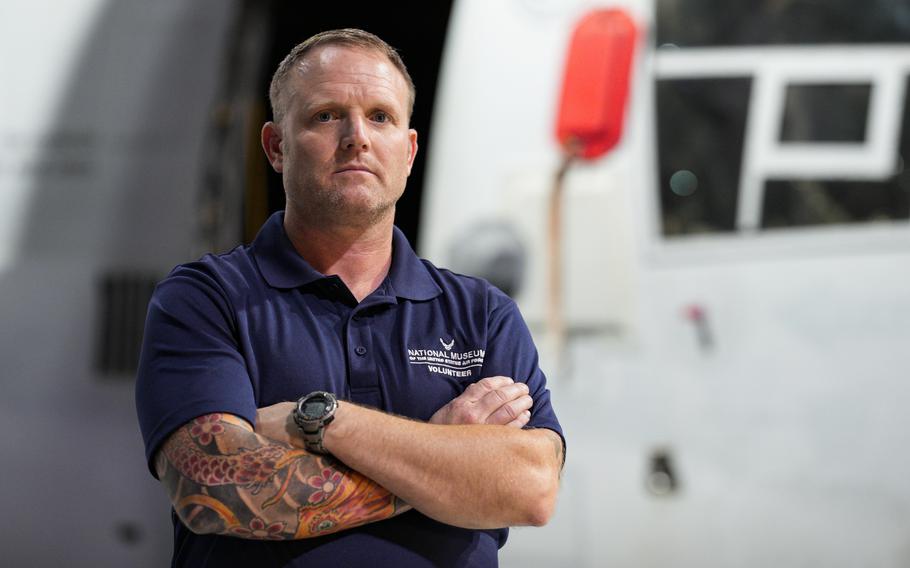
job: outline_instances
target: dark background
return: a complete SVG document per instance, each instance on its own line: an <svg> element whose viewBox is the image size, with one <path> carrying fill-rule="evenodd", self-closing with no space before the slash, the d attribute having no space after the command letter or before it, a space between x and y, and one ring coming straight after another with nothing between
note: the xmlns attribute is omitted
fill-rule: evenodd
<svg viewBox="0 0 910 568"><path fill-rule="evenodd" d="M408 182L407 189L397 208L396 223L408 237L413 246L417 247L419 237L418 222L425 171L425 158L429 151L430 125L443 47L451 9L451 0L422 1L418 0L402 0L384 3L357 1L336 2L334 6L322 4L317 7L311 3L287 0L272 0L270 13L273 41L259 90L268 106L267 95L271 74L286 55L296 44L319 32L332 29L354 27L376 34L399 51L416 86L417 95L411 125L418 133L418 155ZM284 196L280 176L268 168L268 207L270 213L284 208Z"/></svg>

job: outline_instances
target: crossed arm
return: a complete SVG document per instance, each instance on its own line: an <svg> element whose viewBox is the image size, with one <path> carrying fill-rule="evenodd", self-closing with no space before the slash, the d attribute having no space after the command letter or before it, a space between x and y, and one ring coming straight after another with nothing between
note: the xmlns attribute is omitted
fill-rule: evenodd
<svg viewBox="0 0 910 568"><path fill-rule="evenodd" d="M244 420L228 414L211 414L196 419L171 435L156 456L156 469L185 525L196 533L215 533L258 539L293 539L317 536L396 516L412 507L437 520L462 527L477 528L545 524L553 510L562 460L562 440L551 430L520 430L529 421L531 401L525 385L500 376L481 380L435 413L428 424L341 402L334 421L325 429L325 446L334 456L319 456L306 452L290 418L291 403L281 403L260 410L255 430Z"/></svg>

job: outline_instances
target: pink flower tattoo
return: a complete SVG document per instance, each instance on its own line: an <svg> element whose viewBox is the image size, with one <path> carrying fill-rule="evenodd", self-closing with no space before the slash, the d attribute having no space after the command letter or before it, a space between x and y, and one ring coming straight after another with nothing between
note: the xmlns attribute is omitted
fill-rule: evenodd
<svg viewBox="0 0 910 568"><path fill-rule="evenodd" d="M220 434L224 432L224 427L220 423L222 418L222 414L212 414L194 419L192 427L190 431L191 436L195 439L202 445L207 445L211 443L214 435Z"/></svg>
<svg viewBox="0 0 910 568"><path fill-rule="evenodd" d="M307 481L308 485L316 489L308 498L309 504L316 504L321 502L328 498L337 488L341 484L342 476L340 472L334 472L329 469L324 469L321 475L316 475L309 477Z"/></svg>
<svg viewBox="0 0 910 568"><path fill-rule="evenodd" d="M248 527L235 526L231 528L231 532L239 536L248 538L274 540L282 540L281 534L285 527L286 523L282 522L275 522L266 526L265 522L260 517L254 517L250 522Z"/></svg>

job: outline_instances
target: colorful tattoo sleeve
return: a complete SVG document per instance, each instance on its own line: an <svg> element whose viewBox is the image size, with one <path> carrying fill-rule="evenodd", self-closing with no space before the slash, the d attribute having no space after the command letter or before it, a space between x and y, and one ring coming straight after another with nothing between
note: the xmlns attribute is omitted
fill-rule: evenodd
<svg viewBox="0 0 910 568"><path fill-rule="evenodd" d="M265 438L255 433L245 421L229 414L210 414L198 418L174 432L158 452L156 467L161 480L168 490L177 513L186 525L196 532L224 534L245 538L282 540L314 537L388 518L410 509L407 505L379 485L331 457L311 454L302 449Z"/></svg>

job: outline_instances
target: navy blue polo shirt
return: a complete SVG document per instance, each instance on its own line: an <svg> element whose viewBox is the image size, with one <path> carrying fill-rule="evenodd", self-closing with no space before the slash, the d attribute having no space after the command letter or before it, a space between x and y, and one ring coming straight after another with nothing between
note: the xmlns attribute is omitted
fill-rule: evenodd
<svg viewBox="0 0 910 568"><path fill-rule="evenodd" d="M149 466L154 476L153 455L171 432L196 417L215 412L232 413L254 424L257 408L295 399L314 390L332 391L342 398L415 419L428 420L434 412L483 377L502 375L527 383L534 402L529 427L549 428L562 435L530 335L514 302L485 281L442 270L416 256L403 234L396 227L393 238L393 257L389 273L378 289L358 303L339 277L320 274L298 255L283 229L283 213L277 213L268 220L252 244L175 268L157 287L150 303L136 388L137 409ZM395 517L319 538L274 542L190 533L175 516L175 566L264 566L497 566L497 549L504 544L509 530L467 530L440 523L414 510Z"/></svg>

